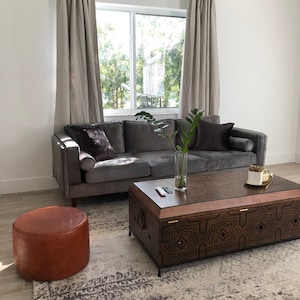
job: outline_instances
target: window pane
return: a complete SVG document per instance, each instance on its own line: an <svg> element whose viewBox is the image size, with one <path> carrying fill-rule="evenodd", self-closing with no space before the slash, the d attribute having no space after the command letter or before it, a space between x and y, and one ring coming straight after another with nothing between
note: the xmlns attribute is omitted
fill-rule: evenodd
<svg viewBox="0 0 300 300"><path fill-rule="evenodd" d="M130 24L130 14L126 12L110 11L102 10L97 10L97 27L98 35L99 55L103 103L104 109L119 109L130 108L130 64L129 60Z"/></svg>
<svg viewBox="0 0 300 300"><path fill-rule="evenodd" d="M96 9L99 52L100 71L104 108L108 112L139 108L178 108L185 28L185 18L155 15L155 11L150 15L143 11L136 12L130 8L125 11L124 7L118 11L107 9Z"/></svg>
<svg viewBox="0 0 300 300"><path fill-rule="evenodd" d="M146 15L137 14L136 19L136 76L137 108L155 108L178 107L179 101L180 85L182 62L185 28L185 18L173 17Z"/></svg>

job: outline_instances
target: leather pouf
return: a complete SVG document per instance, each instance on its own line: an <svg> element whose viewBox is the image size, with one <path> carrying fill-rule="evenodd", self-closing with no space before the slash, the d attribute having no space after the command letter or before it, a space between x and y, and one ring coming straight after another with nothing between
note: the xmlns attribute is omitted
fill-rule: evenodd
<svg viewBox="0 0 300 300"><path fill-rule="evenodd" d="M43 281L50 281L63 279L77 273L85 267L89 261L89 233L88 218L84 212L74 207L56 206L51 206L33 210L22 215L13 223L13 250L16 269L20 276L28 280Z"/></svg>

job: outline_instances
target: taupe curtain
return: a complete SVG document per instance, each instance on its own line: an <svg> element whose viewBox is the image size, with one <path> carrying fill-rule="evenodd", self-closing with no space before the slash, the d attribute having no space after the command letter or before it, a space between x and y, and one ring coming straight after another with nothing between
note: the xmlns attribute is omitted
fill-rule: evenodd
<svg viewBox="0 0 300 300"><path fill-rule="evenodd" d="M189 0L189 5L187 13L185 46L183 64L183 71L181 87L181 94L180 113L183 118L189 113L191 109L196 108L204 110L206 115L210 115L219 114L219 70L217 44L217 35L215 5L215 0Z"/></svg>
<svg viewBox="0 0 300 300"><path fill-rule="evenodd" d="M64 125L77 123L103 121L102 95L101 91L99 61L98 56L97 33L96 21L95 0L57 0L57 81L56 102L54 132L62 131Z"/></svg>

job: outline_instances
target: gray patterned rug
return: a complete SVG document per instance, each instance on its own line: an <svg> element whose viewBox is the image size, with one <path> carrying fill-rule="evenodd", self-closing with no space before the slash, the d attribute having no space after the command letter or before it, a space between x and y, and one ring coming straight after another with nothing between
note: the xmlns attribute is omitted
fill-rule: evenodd
<svg viewBox="0 0 300 300"><path fill-rule="evenodd" d="M300 299L300 240L287 242L265 247L198 261L162 270L162 277L158 277L156 267L137 241L134 236L128 237L128 200L117 200L92 204L82 204L77 206L88 214L90 226L90 240L91 254L90 261L87 267L79 273L64 280L49 282L34 282L34 300L49 299L53 300L82 299L92 300L97 299L136 299L151 300L174 299L235 299L239 300L244 299Z"/></svg>

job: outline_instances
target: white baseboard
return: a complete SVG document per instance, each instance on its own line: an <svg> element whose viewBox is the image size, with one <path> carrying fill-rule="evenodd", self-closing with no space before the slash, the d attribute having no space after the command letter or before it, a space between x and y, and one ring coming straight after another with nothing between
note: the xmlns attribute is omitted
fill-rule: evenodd
<svg viewBox="0 0 300 300"><path fill-rule="evenodd" d="M295 162L296 160L295 153L268 153L267 152L266 157L265 165L279 164L284 163Z"/></svg>
<svg viewBox="0 0 300 300"><path fill-rule="evenodd" d="M2 180L0 183L0 194L9 194L14 193L29 192L36 191L53 189L57 189L59 187L58 186L54 177L50 176L44 176L46 177L25 178L21 179L9 180Z"/></svg>
<svg viewBox="0 0 300 300"><path fill-rule="evenodd" d="M295 157L296 156L295 162L296 161L298 163L300 163L300 153L296 153Z"/></svg>

